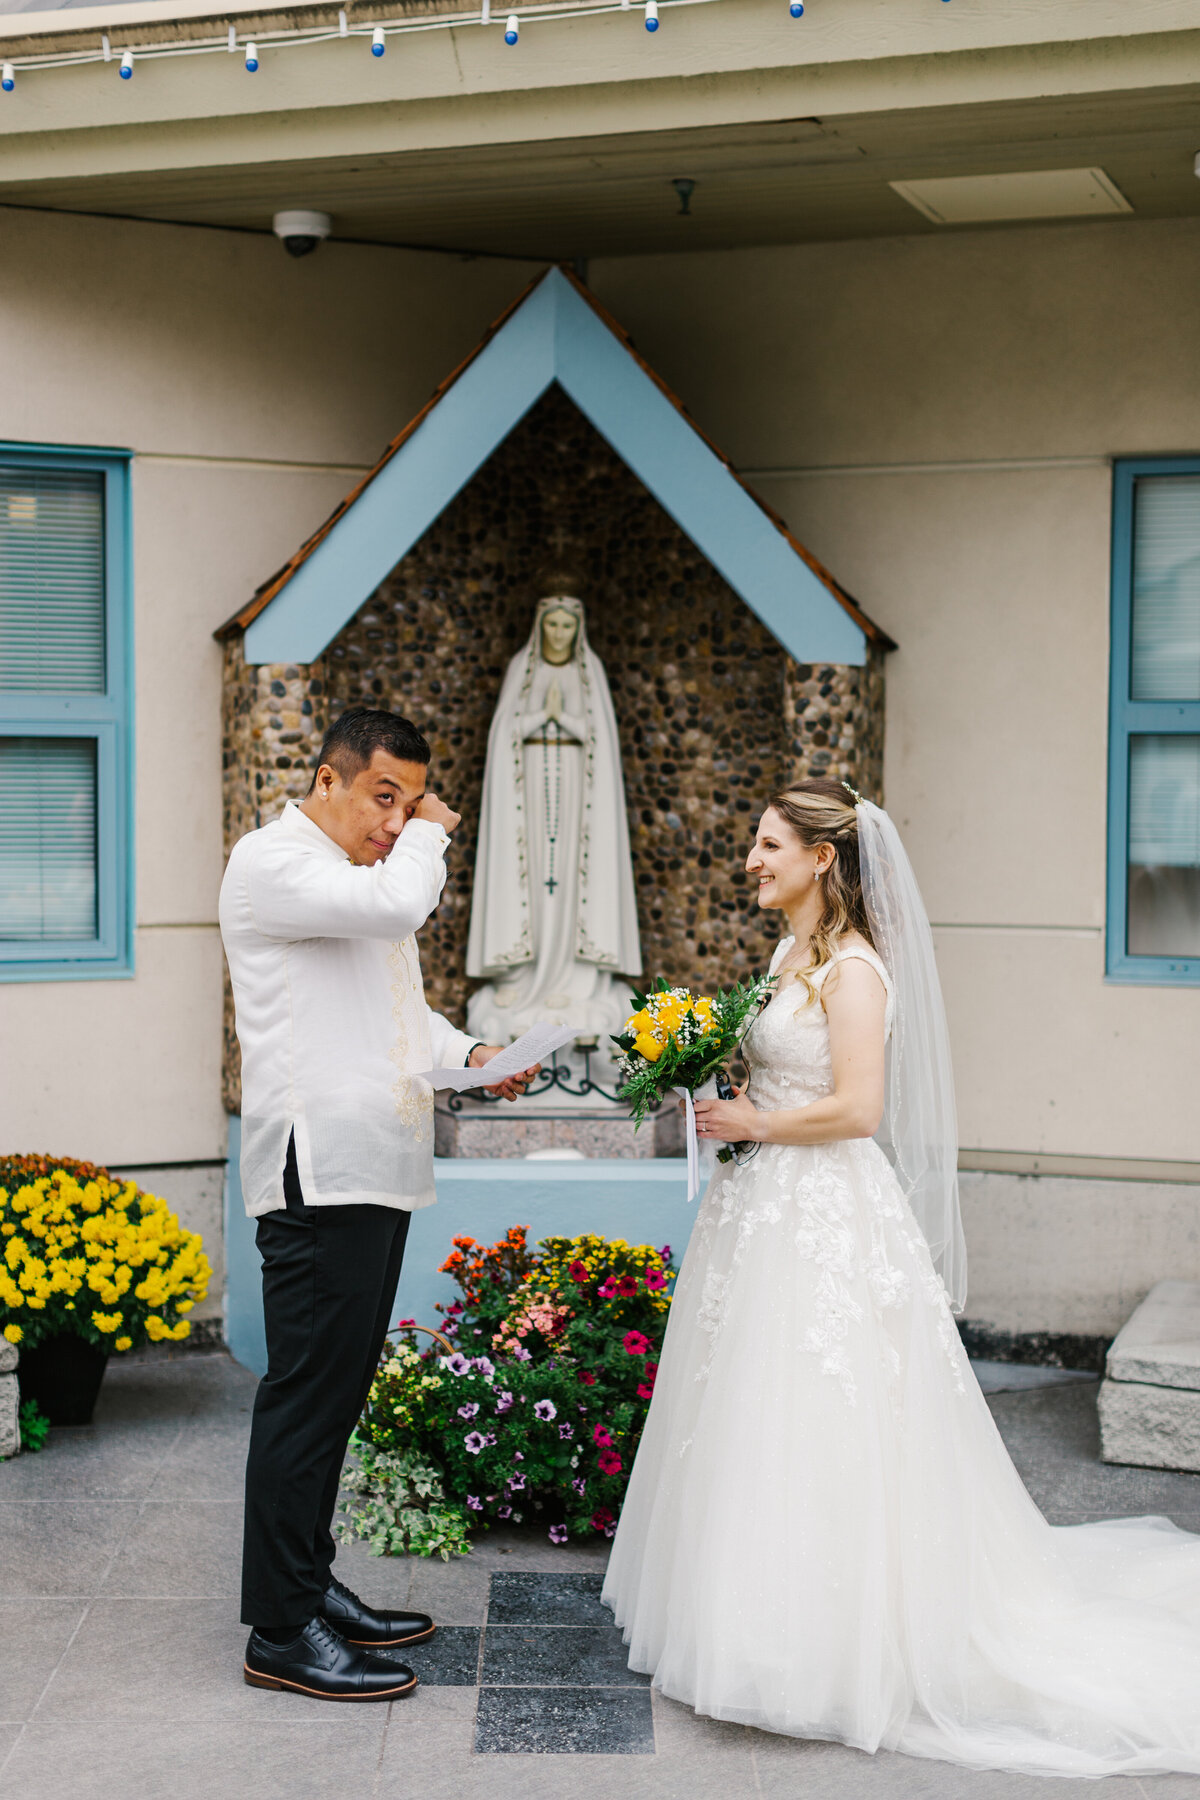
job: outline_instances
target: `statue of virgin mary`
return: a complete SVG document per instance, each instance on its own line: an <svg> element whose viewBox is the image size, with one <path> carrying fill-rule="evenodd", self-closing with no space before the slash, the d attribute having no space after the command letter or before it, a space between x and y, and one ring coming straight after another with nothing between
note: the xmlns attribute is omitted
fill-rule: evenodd
<svg viewBox="0 0 1200 1800"><path fill-rule="evenodd" d="M615 716L603 664L588 645L584 606L575 596L553 594L538 601L529 640L508 666L489 733L466 972L485 982L468 1004L468 1031L482 1040L504 1044L539 1022L575 1025L581 1035L605 1037L618 1029L628 1010L628 984L616 978L640 974L641 958L622 769Z"/></svg>

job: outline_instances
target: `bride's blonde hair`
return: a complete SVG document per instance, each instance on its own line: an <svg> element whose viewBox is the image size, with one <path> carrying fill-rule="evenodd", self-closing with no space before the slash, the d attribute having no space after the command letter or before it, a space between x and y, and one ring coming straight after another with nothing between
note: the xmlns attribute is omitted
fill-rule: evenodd
<svg viewBox="0 0 1200 1800"><path fill-rule="evenodd" d="M833 960L839 940L854 931L875 948L865 905L860 868L856 795L845 783L829 778L813 778L798 782L770 798L768 804L809 849L827 843L833 847L834 859L821 881L826 905L811 939L811 960L795 975L806 991L806 1005L817 997L810 976Z"/></svg>

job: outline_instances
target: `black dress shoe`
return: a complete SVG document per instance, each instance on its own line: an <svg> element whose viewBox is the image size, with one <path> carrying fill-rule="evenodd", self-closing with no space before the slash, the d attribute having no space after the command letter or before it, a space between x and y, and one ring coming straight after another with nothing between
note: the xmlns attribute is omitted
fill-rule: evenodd
<svg viewBox="0 0 1200 1800"><path fill-rule="evenodd" d="M392 1659L374 1656L359 1646L350 1645L318 1615L293 1642L277 1646L253 1631L247 1644L243 1673L246 1684L267 1689L284 1689L324 1699L348 1701L392 1700L413 1691L419 1683L410 1668Z"/></svg>
<svg viewBox="0 0 1200 1800"><path fill-rule="evenodd" d="M361 1646L397 1646L422 1641L432 1636L436 1627L428 1614L378 1611L368 1606L336 1579L331 1576L321 1604L321 1617L350 1644Z"/></svg>

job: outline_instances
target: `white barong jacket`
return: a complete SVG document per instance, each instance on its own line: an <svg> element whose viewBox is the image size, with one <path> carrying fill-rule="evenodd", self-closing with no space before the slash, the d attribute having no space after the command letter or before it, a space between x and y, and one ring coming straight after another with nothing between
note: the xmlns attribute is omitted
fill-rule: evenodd
<svg viewBox="0 0 1200 1800"><path fill-rule="evenodd" d="M294 1132L298 1171L305 1202L315 1206L366 1202L411 1211L433 1203L433 1091L416 1072L463 1064L476 1041L431 1010L425 999L415 933L436 907L445 881L446 832L430 821L409 820L386 861L360 867L292 802L277 820L246 835L233 848L221 888L218 918L232 982L242 1060L242 1188L247 1213L255 1217L284 1207L283 1172L289 1135Z"/></svg>

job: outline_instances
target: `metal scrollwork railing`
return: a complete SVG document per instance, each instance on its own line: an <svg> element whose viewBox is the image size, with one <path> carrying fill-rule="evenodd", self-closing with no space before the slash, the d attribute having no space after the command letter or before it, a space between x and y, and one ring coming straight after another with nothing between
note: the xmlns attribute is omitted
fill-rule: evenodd
<svg viewBox="0 0 1200 1800"><path fill-rule="evenodd" d="M624 1105L617 1091L611 1091L591 1076L591 1058L599 1050L598 1040L582 1037L575 1042L575 1049L582 1055L584 1068L577 1085L572 1085L570 1064L561 1064L556 1052L549 1068L544 1067L526 1089L526 1096L538 1096L558 1092L571 1099L599 1098L616 1105ZM471 1103L498 1104L502 1097L481 1088L470 1090ZM466 1096L451 1092L446 1099L447 1111L456 1114L463 1110ZM650 1111L657 1111L662 1103L656 1098L650 1105Z"/></svg>

